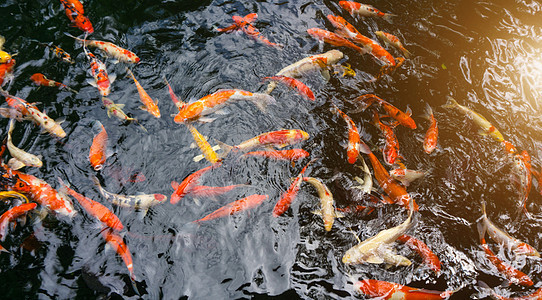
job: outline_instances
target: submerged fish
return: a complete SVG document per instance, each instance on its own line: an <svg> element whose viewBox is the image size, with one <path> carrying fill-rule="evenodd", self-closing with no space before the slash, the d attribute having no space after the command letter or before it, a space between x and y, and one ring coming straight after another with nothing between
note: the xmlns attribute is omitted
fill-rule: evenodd
<svg viewBox="0 0 542 300"><path fill-rule="evenodd" d="M301 95L307 99L313 101L315 101L315 97L313 93L310 89L310 88L300 81L294 78L280 75L277 76L265 77L264 80L278 81L283 83L287 85L292 88L296 88Z"/></svg>
<svg viewBox="0 0 542 300"><path fill-rule="evenodd" d="M314 186L318 193L320 200L321 204L321 208L318 212L322 217L324 223L324 227L326 231L331 231L335 218L343 215L335 211L334 204L333 195L325 184L320 180L316 178L310 177L303 177L303 181L307 182Z"/></svg>
<svg viewBox="0 0 542 300"><path fill-rule="evenodd" d="M109 95L111 90L111 85L116 77L115 75L109 76L104 63L95 56L94 54L87 51L86 47L83 47L85 53L90 63L91 72L94 79L94 81L87 80L87 82L98 89L100 93L100 95L104 97Z"/></svg>
<svg viewBox="0 0 542 300"><path fill-rule="evenodd" d="M402 156L399 153L399 143L396 136L391 127L385 124L381 121L377 112L375 111L373 114L373 123L376 127L380 129L385 139L385 145L382 151L384 160L387 164L391 165L395 164L396 160Z"/></svg>
<svg viewBox="0 0 542 300"><path fill-rule="evenodd" d="M52 43L48 44L43 43L39 43L40 45L49 48L51 52L52 51L55 56L65 62L72 64L74 63L74 60L72 59L70 54L66 52L61 48L60 47L53 44Z"/></svg>
<svg viewBox="0 0 542 300"><path fill-rule="evenodd" d="M12 142L12 137L11 135L14 128L15 120L11 119L9 123L9 127L8 131L6 144L11 156L26 166L40 168L43 164L41 160L35 155L27 152L14 146Z"/></svg>
<svg viewBox="0 0 542 300"><path fill-rule="evenodd" d="M270 46L281 48L283 47L283 45L271 42L266 38L262 36L258 29L251 24L259 16L255 13L251 13L244 17L238 16L232 16L234 24L229 26L225 28L220 28L216 31L223 32L231 32L236 30L240 30L254 39L263 43Z"/></svg>
<svg viewBox="0 0 542 300"><path fill-rule="evenodd" d="M293 181L287 191L282 194L281 197L276 204L273 210L273 217L277 217L283 214L290 206L290 205L297 195L301 185L304 174L307 168L314 160L311 160L301 171L297 177Z"/></svg>
<svg viewBox="0 0 542 300"><path fill-rule="evenodd" d="M409 186L410 183L415 180L424 177L426 174L426 172L407 169L399 168L398 168L391 170L389 173L393 179L394 179L401 182L404 186Z"/></svg>
<svg viewBox="0 0 542 300"><path fill-rule="evenodd" d="M406 235L402 235L398 237L397 241L404 243L411 249L417 252L427 266L428 266L438 275L441 269L441 263L437 256L431 250L425 243L411 236Z"/></svg>
<svg viewBox="0 0 542 300"><path fill-rule="evenodd" d="M426 112L425 117L430 121L430 125L425 135L423 147L424 147L424 151L429 154L430 153L435 150L437 146L438 134L438 127L436 119L434 117L433 112L428 103L426 106Z"/></svg>
<svg viewBox="0 0 542 300"><path fill-rule="evenodd" d="M40 73L34 73L30 78L35 84L41 86L56 87L63 88L72 92L76 94L78 93L78 92L63 84L49 79L42 74Z"/></svg>
<svg viewBox="0 0 542 300"><path fill-rule="evenodd" d="M533 282L529 276L506 263L501 260L491 251L484 238L482 238L481 241L482 247L484 250L488 259L497 269L497 270L507 278L507 280L515 284L526 286L532 286Z"/></svg>
<svg viewBox="0 0 542 300"><path fill-rule="evenodd" d="M205 221L213 220L214 219L223 217L234 214L238 212L254 208L260 205L264 201L268 199L268 195L261 195L256 194L237 200L222 207L216 210L204 217L193 222L199 223Z"/></svg>
<svg viewBox="0 0 542 300"><path fill-rule="evenodd" d="M140 59L136 54L130 51L116 45L110 42L106 42L102 41L94 40L81 39L66 33L69 36L81 42L85 46L94 47L99 49L103 51L106 55L115 59L121 62L132 63L139 63Z"/></svg>
<svg viewBox="0 0 542 300"><path fill-rule="evenodd" d="M416 129L416 125L414 121L411 117L411 112L409 107L406 112L403 112L388 102L373 94L365 94L355 99L356 102L360 101L360 109L364 110L373 104L377 104L385 110L387 114L386 116L394 119L400 124L411 129Z"/></svg>
<svg viewBox="0 0 542 300"><path fill-rule="evenodd" d="M6 62L1 64L0 65L0 87L2 87L9 82L10 82L14 79L13 73L13 69L16 63L15 59L11 59Z"/></svg>
<svg viewBox="0 0 542 300"><path fill-rule="evenodd" d="M359 281L354 282L354 289L361 294L371 297L378 297L379 299L394 300L425 300L448 299L453 293L453 291L447 291L443 292L410 287L395 283L370 279L366 279Z"/></svg>
<svg viewBox="0 0 542 300"><path fill-rule="evenodd" d="M150 113L152 115L157 118L160 118L161 116L159 109L157 105L154 101L146 92L136 79L134 75L131 70L127 68L127 71L132 78L133 79L138 91L140 98L141 102L145 105L140 108Z"/></svg>
<svg viewBox="0 0 542 300"><path fill-rule="evenodd" d="M311 28L307 30L307 33L317 40L322 41L331 45L338 46L347 47L352 49L362 54L367 53L366 49L361 48L344 38L332 32L318 28Z"/></svg>
<svg viewBox="0 0 542 300"><path fill-rule="evenodd" d="M359 16L368 17L381 18L391 23L392 17L397 16L389 13L384 13L370 5L360 3L352 1L339 1L339 5L344 9L348 11L352 16Z"/></svg>
<svg viewBox="0 0 542 300"><path fill-rule="evenodd" d="M406 58L410 58L411 54L403 45L397 37L389 33L381 31L377 31L374 33L388 44L391 45L401 51Z"/></svg>
<svg viewBox="0 0 542 300"><path fill-rule="evenodd" d="M186 124L192 135L197 145L198 146L206 159L213 164L218 162L219 160L218 156L211 145L208 142L202 134L192 125L188 123Z"/></svg>
<svg viewBox="0 0 542 300"><path fill-rule="evenodd" d="M106 152L108 140L108 136L104 126L97 120L94 125L95 129L98 133L94 137L91 144L89 154L89 160L91 165L95 171L101 170L105 164L106 160Z"/></svg>

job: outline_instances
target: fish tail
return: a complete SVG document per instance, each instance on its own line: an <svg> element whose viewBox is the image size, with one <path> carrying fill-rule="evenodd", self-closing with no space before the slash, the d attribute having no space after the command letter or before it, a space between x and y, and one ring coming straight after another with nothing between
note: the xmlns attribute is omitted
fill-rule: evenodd
<svg viewBox="0 0 542 300"><path fill-rule="evenodd" d="M397 16L398 15L387 13L386 12L382 18L383 19L392 24L393 24L393 18Z"/></svg>
<svg viewBox="0 0 542 300"><path fill-rule="evenodd" d="M459 105L455 99L450 96L447 96L447 102L441 107L446 108L454 108L458 106L460 106Z"/></svg>
<svg viewBox="0 0 542 300"><path fill-rule="evenodd" d="M357 100L359 104L359 108L361 111L365 111L366 109L377 101L377 99L371 95L365 94L367 95L363 95L355 99L356 100Z"/></svg>
<svg viewBox="0 0 542 300"><path fill-rule="evenodd" d="M84 43L82 44L86 45L85 42L85 40L74 36L66 32L64 34L67 36L72 38L78 41Z"/></svg>
<svg viewBox="0 0 542 300"><path fill-rule="evenodd" d="M254 93L252 97L250 97L250 101L252 101L262 112L266 112L266 109L269 104L276 104L276 100L271 96L269 94L261 93Z"/></svg>
<svg viewBox="0 0 542 300"><path fill-rule="evenodd" d="M412 57L412 53L405 48L406 47L401 47L401 51L402 51L404 56L408 59L408 58Z"/></svg>
<svg viewBox="0 0 542 300"><path fill-rule="evenodd" d="M424 113L423 117L429 120L431 120L431 115L432 117L433 113L431 106L427 103L426 102L425 111L425 115Z"/></svg>
<svg viewBox="0 0 542 300"><path fill-rule="evenodd" d="M126 70L128 74L127 77L131 77L135 82L135 77L132 71L127 67L126 66Z"/></svg>
<svg viewBox="0 0 542 300"><path fill-rule="evenodd" d="M96 132L97 133L101 132L103 127L102 123L100 121L96 120L95 121L92 126L92 130Z"/></svg>
<svg viewBox="0 0 542 300"><path fill-rule="evenodd" d="M369 147L365 142L360 139L358 146L358 150L362 153L367 154L372 154L372 152Z"/></svg>

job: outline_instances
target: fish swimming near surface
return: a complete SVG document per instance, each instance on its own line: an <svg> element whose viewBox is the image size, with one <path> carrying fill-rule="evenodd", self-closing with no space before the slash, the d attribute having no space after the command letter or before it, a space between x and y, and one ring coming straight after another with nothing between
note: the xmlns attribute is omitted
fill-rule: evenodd
<svg viewBox="0 0 542 300"><path fill-rule="evenodd" d="M40 158L33 154L27 152L14 146L12 142L12 137L11 135L14 128L15 120L11 119L9 123L9 127L8 131L6 144L9 152L10 152L11 156L26 166L40 168L43 164Z"/></svg>
<svg viewBox="0 0 542 300"><path fill-rule="evenodd" d="M51 43L49 44L38 42L41 46L49 48L49 50L53 52L54 56L60 59L65 62L72 64L74 63L74 61L71 56L71 55L61 48Z"/></svg>
<svg viewBox="0 0 542 300"><path fill-rule="evenodd" d="M390 117L396 120L399 124L411 129L416 129L417 127L414 121L411 117L411 112L409 107L406 112L403 112L388 102L373 94L365 94L356 98L355 101L360 103L360 109L364 110L375 103L385 110L387 114L386 117Z"/></svg>
<svg viewBox="0 0 542 300"><path fill-rule="evenodd" d="M95 171L101 170L105 164L106 160L106 152L108 140L108 136L104 126L97 120L93 126L98 133L94 137L91 144L89 154L89 160L91 165Z"/></svg>
<svg viewBox="0 0 542 300"><path fill-rule="evenodd" d="M359 154L359 145L360 139L359 132L356 125L352 119L348 115L343 112L334 104L332 104L331 111L333 113L335 113L342 117L347 124L348 128L348 138L347 155L349 164L354 164L358 158Z"/></svg>
<svg viewBox="0 0 542 300"><path fill-rule="evenodd" d="M313 92L305 84L298 80L294 78L280 75L278 76L265 77L264 80L268 80L281 82L292 88L296 88L301 95L305 98L312 101L315 101L315 97Z"/></svg>
<svg viewBox="0 0 542 300"><path fill-rule="evenodd" d="M402 235L398 237L397 241L404 243L411 249L418 253L422 259L424 263L432 269L438 276L440 273L441 267L441 263L437 256L431 250L425 243L420 240L408 235Z"/></svg>
<svg viewBox="0 0 542 300"><path fill-rule="evenodd" d="M395 36L389 33L381 31L376 31L375 34L379 37L386 43L392 46L401 51L406 58L410 58L412 55L403 45L399 39Z"/></svg>
<svg viewBox="0 0 542 300"><path fill-rule="evenodd" d="M11 59L6 62L1 64L0 65L0 87L2 87L12 81L14 77L13 74L13 70L16 62L15 59Z"/></svg>
<svg viewBox="0 0 542 300"><path fill-rule="evenodd" d="M61 4L64 6L65 12L67 16L73 24L74 26L88 34L94 33L94 30L92 24L88 18L84 14L84 9L82 4L77 0L60 0Z"/></svg>
<svg viewBox="0 0 542 300"><path fill-rule="evenodd" d="M301 149L289 149L285 150L274 150L254 151L248 152L242 155L242 157L263 157L272 159L281 160L297 161L310 156L310 153L305 150Z"/></svg>
<svg viewBox="0 0 542 300"><path fill-rule="evenodd" d="M135 83L140 97L141 102L145 105L140 108L150 113L152 115L157 118L160 118L161 116L159 109L156 103L155 102L147 93L139 83L136 79L134 75L131 70L127 68L126 70L130 76L131 76Z"/></svg>
<svg viewBox="0 0 542 300"><path fill-rule="evenodd" d="M130 51L116 45L110 42L101 41L95 40L82 39L71 35L67 33L65 34L71 37L82 43L85 47L94 47L99 49L104 52L107 56L115 59L120 62L131 63L136 64L140 62L140 58L134 53Z"/></svg>
<svg viewBox="0 0 542 300"><path fill-rule="evenodd" d="M109 95L111 91L111 85L117 76L113 75L109 76L104 63L100 60L92 53L87 51L86 47L83 47L86 55L90 63L91 72L94 79L94 81L88 80L87 81L89 84L95 87L99 90L101 96L105 97Z"/></svg>
<svg viewBox="0 0 542 300"><path fill-rule="evenodd" d="M194 126L188 123L186 124L192 135L197 145L200 149L206 159L213 164L218 162L219 158L217 154L213 148L208 142L203 135L200 134Z"/></svg>
<svg viewBox="0 0 542 300"><path fill-rule="evenodd" d="M134 271L133 262L132 256L129 249L125 243L124 244L123 238L110 229L101 230L101 234L106 241L108 245L110 245L116 252L116 253L120 255L129 272L132 283L137 293L137 289L134 283L136 279Z"/></svg>
<svg viewBox="0 0 542 300"><path fill-rule="evenodd" d="M226 33L238 30L242 31L249 36L256 40L273 47L281 48L284 46L281 44L273 43L266 38L262 36L258 29L251 24L257 19L258 15L255 13L250 13L244 17L238 16L232 16L233 22L235 23L225 28L217 28L217 31L222 32L226 32Z"/></svg>
<svg viewBox="0 0 542 300"><path fill-rule="evenodd" d="M235 213L246 210L255 208L268 199L269 195L263 195L256 194L237 200L222 207L216 210L202 218L193 222L199 223L235 214Z"/></svg>
<svg viewBox="0 0 542 300"><path fill-rule="evenodd" d="M391 127L385 124L380 120L379 115L375 110L373 113L373 123L376 127L380 129L383 134L385 139L385 143L384 147L382 151L384 160L387 164L391 165L395 164L397 159L401 157L399 153L399 143L396 136Z"/></svg>
<svg viewBox="0 0 542 300"><path fill-rule="evenodd" d="M365 279L363 280L354 282L354 290L363 295L380 299L391 300L426 300L447 299L455 292L451 291L446 291L444 292L410 287L395 283L370 279Z"/></svg>
<svg viewBox="0 0 542 300"><path fill-rule="evenodd" d="M424 146L424 151L429 154L435 150L437 146L438 136L438 125L436 120L433 114L434 113L428 103L426 106L426 112L425 117L430 121L430 125L425 135L424 139L423 148Z"/></svg>
<svg viewBox="0 0 542 300"><path fill-rule="evenodd" d="M332 32L318 28L311 28L307 30L308 34L317 40L322 41L331 45L338 46L347 47L352 49L362 54L367 53L366 49L361 48L344 38Z"/></svg>
<svg viewBox="0 0 542 300"><path fill-rule="evenodd" d="M216 163L199 170L193 173L188 176L180 183L173 181L172 180L171 185L174 191L170 198L170 203L175 204L177 203L196 186L200 184L199 183L201 176L205 174L205 173L222 165L221 161Z"/></svg>
<svg viewBox="0 0 542 300"><path fill-rule="evenodd" d="M479 281L477 282L479 286L479 287L490 292L491 296L493 299L504 300L537 300L542 298L542 287L537 289L536 291L528 295L517 297L505 297L498 294L484 282L483 281Z"/></svg>
<svg viewBox="0 0 542 300"><path fill-rule="evenodd" d="M12 208L3 213L0 217L0 241L4 241L7 236L7 231L10 223L20 217L24 215L28 212L35 209L38 205L35 203L26 203L19 205ZM7 251L1 246L0 246L3 251Z"/></svg>
<svg viewBox="0 0 542 300"><path fill-rule="evenodd" d="M398 168L391 170L389 173L392 178L400 182L405 186L409 186L410 183L417 179L424 177L426 174L426 172L414 170L399 168Z"/></svg>
<svg viewBox="0 0 542 300"><path fill-rule="evenodd" d="M321 209L316 212L321 215L324 223L324 227L326 231L331 231L334 221L336 217L342 217L343 215L335 210L333 196L331 192L327 186L320 180L316 178L312 177L303 177L303 181L307 182L313 186L317 191L320 199Z"/></svg>
<svg viewBox="0 0 542 300"><path fill-rule="evenodd" d="M533 282L529 276L506 263L501 260L491 251L484 238L481 238L481 245L484 250L489 261L496 267L498 271L506 277L508 281L512 283L521 285L526 286L532 286Z"/></svg>
<svg viewBox="0 0 542 300"><path fill-rule="evenodd" d="M297 195L301 185L306 170L311 163L316 160L313 159L303 168L299 174L293 181L287 191L282 194L281 197L276 204L273 210L273 217L277 217L281 216L284 212L286 212Z"/></svg>
<svg viewBox="0 0 542 300"><path fill-rule="evenodd" d="M376 18L381 18L389 22L392 22L392 17L397 16L389 13L384 13L370 5L360 3L352 1L339 1L339 6L340 6L347 11L353 16L371 17Z"/></svg>
<svg viewBox="0 0 542 300"><path fill-rule="evenodd" d="M34 73L30 78L36 85L41 86L56 87L63 88L67 90L76 94L79 93L66 85L49 79L42 74L40 73Z"/></svg>
<svg viewBox="0 0 542 300"><path fill-rule="evenodd" d="M4 37L0 35L0 64L2 64L6 63L12 59L12 55L11 55L2 49L5 43L5 39Z"/></svg>

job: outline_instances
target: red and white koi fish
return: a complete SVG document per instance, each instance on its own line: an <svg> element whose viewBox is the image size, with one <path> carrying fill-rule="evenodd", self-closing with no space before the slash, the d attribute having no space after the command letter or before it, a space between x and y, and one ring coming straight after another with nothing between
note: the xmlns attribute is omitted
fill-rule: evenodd
<svg viewBox="0 0 542 300"><path fill-rule="evenodd" d="M400 168L392 169L389 173L392 178L400 182L405 186L409 186L410 183L415 180L424 177L426 174L426 172Z"/></svg>
<svg viewBox="0 0 542 300"><path fill-rule="evenodd" d="M140 108L150 113L152 115L157 118L160 118L161 116L159 109L157 105L153 100L146 92L136 79L132 71L127 68L127 71L134 81L136 85L140 98L141 102L145 105Z"/></svg>
<svg viewBox="0 0 542 300"><path fill-rule="evenodd" d="M237 213L237 212L255 208L260 205L264 201L268 199L269 195L263 195L256 194L240 199L228 204L225 206L218 209L204 217L193 222L198 223L223 217Z"/></svg>
<svg viewBox="0 0 542 300"><path fill-rule="evenodd" d="M42 129L57 137L62 138L66 137L66 133L62 128L59 123L56 122L44 113L38 110L36 106L28 103L23 99L10 95L6 92L0 89L0 93L5 97L8 104L10 106L21 112L24 116L28 116L32 118L34 122L40 125Z"/></svg>
<svg viewBox="0 0 542 300"><path fill-rule="evenodd" d="M84 48L86 55L90 62L91 73L94 78L94 82L88 80L87 82L98 89L101 96L106 96L110 94L111 83L113 82L116 77L115 75L109 76L107 72L105 64L101 61L93 54L87 51L85 47Z"/></svg>
<svg viewBox="0 0 542 300"><path fill-rule="evenodd" d="M358 281L354 283L354 289L359 293L369 297L378 297L379 299L400 300L419 300L448 299L453 293L453 291L447 291L443 292L410 287L395 283L369 279L363 279L365 280Z"/></svg>
<svg viewBox="0 0 542 300"><path fill-rule="evenodd" d="M307 30L307 33L316 39L332 45L337 46L347 47L352 49L362 54L368 53L365 49L363 49L342 37L332 32L325 30L317 28L311 28Z"/></svg>
<svg viewBox="0 0 542 300"><path fill-rule="evenodd" d="M11 59L6 62L1 64L0 65L0 87L2 87L7 83L12 81L14 77L13 76L13 69L16 63L15 59Z"/></svg>
<svg viewBox="0 0 542 300"><path fill-rule="evenodd" d="M366 17L381 18L389 22L391 22L392 17L397 16L389 13L384 13L370 5L360 3L351 1L339 1L339 5L344 9L348 11L352 16L361 16Z"/></svg>
<svg viewBox="0 0 542 300"><path fill-rule="evenodd" d="M26 174L16 170L12 170L4 166L6 170L6 174L2 175L4 177L14 179L15 183L9 186L8 189L14 191L27 195L31 200L52 211L57 214L65 216L72 217L77 213L74 209L72 202L67 196L60 193L54 189L46 182L34 176Z"/></svg>
<svg viewBox="0 0 542 300"><path fill-rule="evenodd" d="M297 78L305 74L315 71L321 71L323 78L329 79L330 77L328 68L335 64L342 59L344 55L341 51L335 50L330 50L328 52L307 57L290 65L287 66L279 71L275 76L285 76L290 77ZM273 91L277 84L277 83L273 81L269 83L269 84L265 93L269 94Z"/></svg>
<svg viewBox="0 0 542 300"><path fill-rule="evenodd" d="M35 209L37 207L37 203L25 203L18 206L13 207L4 213L0 216L0 241L4 241L7 235L7 232L10 222L15 221L19 217L23 216L28 212ZM1 245L2 250L8 252Z"/></svg>
<svg viewBox="0 0 542 300"><path fill-rule="evenodd" d="M359 145L360 139L359 132L353 120L347 115L343 112L334 104L332 104L331 111L332 113L336 113L340 115L344 120L347 124L348 128L348 140L347 153L348 161L351 165L355 163L359 155Z"/></svg>
<svg viewBox="0 0 542 300"><path fill-rule="evenodd" d="M121 231L124 227L119 218L112 212L106 207L99 203L78 193L69 187L59 178L59 182L66 192L77 200L87 213L91 215L100 221L104 225L108 227L117 231Z"/></svg>
<svg viewBox="0 0 542 300"><path fill-rule="evenodd" d="M72 64L74 63L74 60L72 59L70 54L66 52L61 48L60 47L53 44L52 43L48 44L43 43L39 42L39 45L49 48L53 53L54 55L55 56L65 62Z"/></svg>
<svg viewBox="0 0 542 300"><path fill-rule="evenodd" d="M405 113L398 109L386 101L377 96L373 94L365 94L355 99L355 101L360 101L360 108L363 110L367 109L372 104L376 103L385 110L387 114L386 117L390 117L396 120L400 124L411 129L416 129L416 125L414 121L411 117L411 112L409 107Z"/></svg>
<svg viewBox="0 0 542 300"><path fill-rule="evenodd" d="M104 126L97 120L94 126L99 131L94 137L90 148L89 155L89 160L91 165L95 171L101 170L105 164L106 160L106 151L108 139L108 136Z"/></svg>
<svg viewBox="0 0 542 300"><path fill-rule="evenodd" d="M337 33L341 36L345 38L349 39L356 44L362 46L366 53L370 53L374 57L380 62L389 67L393 67L397 65L396 64L394 57L387 51L375 41L363 35L352 25L343 18L339 16L328 15L327 17L328 19L336 29Z"/></svg>
<svg viewBox="0 0 542 300"><path fill-rule="evenodd" d="M180 183L173 181L171 183L172 188L175 190L170 198L170 203L175 204L179 202L185 195L189 193L191 189L192 189L199 184L200 177L207 172L215 168L219 167L223 163L219 162L199 170L193 173L187 177Z"/></svg>
<svg viewBox="0 0 542 300"><path fill-rule="evenodd" d="M34 167L40 168L43 164L41 160L35 155L27 152L14 146L12 142L12 137L11 135L14 128L15 120L11 119L9 123L9 127L7 135L6 146L12 157L16 159L20 162L25 166Z"/></svg>
<svg viewBox="0 0 542 300"><path fill-rule="evenodd" d="M307 99L313 101L315 101L315 97L313 92L305 84L298 80L294 78L280 75L278 76L265 77L264 80L278 81L283 83L292 88L293 88L297 89L300 94Z"/></svg>
<svg viewBox="0 0 542 300"><path fill-rule="evenodd" d="M404 243L411 249L417 252L427 266L428 266L438 275L441 269L441 263L437 256L430 249L425 243L411 236L406 235L402 235L398 237L397 241Z"/></svg>
<svg viewBox="0 0 542 300"><path fill-rule="evenodd" d="M485 238L485 233L488 232L490 237L496 242L503 245L514 252L517 255L523 255L540 257L538 251L528 244L517 239L511 236L507 233L496 226L488 219L486 212L486 205L485 201L482 201L481 206L483 216L481 220L477 225L480 237L480 241Z"/></svg>
<svg viewBox="0 0 542 300"><path fill-rule="evenodd" d="M314 160L311 160L301 171L291 184L287 191L284 192L279 200L276 204L273 211L273 217L277 217L283 214L290 206L293 201L297 195L301 185L304 174L307 168Z"/></svg>
<svg viewBox="0 0 542 300"><path fill-rule="evenodd" d="M186 105L183 109L180 109L179 113L175 116L174 121L177 123L183 123L196 120L203 121L212 121L212 119L201 118L204 116L212 113L235 101L240 101L244 100L253 102L260 110L265 111L267 105L276 103L276 100L272 97L266 94L254 93L238 89L231 89L225 90L223 89L206 96L196 101Z"/></svg>
<svg viewBox="0 0 542 300"><path fill-rule="evenodd" d="M309 156L311 154L305 150L301 149L288 149L286 150L282 150L260 151L254 151L245 153L242 157L262 157L280 160L286 160L295 161L300 160Z"/></svg>
<svg viewBox="0 0 542 300"><path fill-rule="evenodd" d="M410 58L411 54L403 45L397 37L389 33L381 31L376 31L375 34L379 37L386 43L392 46L401 51L406 58Z"/></svg>
<svg viewBox="0 0 542 300"><path fill-rule="evenodd" d="M383 149L383 154L384 160L387 164L391 165L395 164L396 160L400 157L399 152L399 143L394 133L392 128L385 124L381 122L378 113L375 111L373 115L373 121L374 125L378 127L384 135L385 141L385 145Z"/></svg>
<svg viewBox="0 0 542 300"><path fill-rule="evenodd" d="M114 230L107 229L101 231L102 235L106 241L116 252L116 253L120 255L124 262L129 272L132 283L136 280L133 266L133 262L131 254L128 247L124 242L122 237L112 231Z"/></svg>
<svg viewBox="0 0 542 300"><path fill-rule="evenodd" d="M140 59L136 54L130 51L116 45L110 42L95 40L82 39L71 35L66 33L66 35L70 36L80 42L85 46L95 47L103 51L107 55L105 56L111 57L119 61L119 62L132 63L136 64L139 63Z"/></svg>
<svg viewBox="0 0 542 300"><path fill-rule="evenodd" d="M299 129L285 129L277 131L267 132L245 141L235 146L228 145L222 142L218 142L222 151L219 157L226 157L229 153L233 151L237 153L249 151L258 147L274 147L281 148L301 142L306 140L310 137L308 133Z"/></svg>
<svg viewBox="0 0 542 300"><path fill-rule="evenodd" d="M283 45L271 42L266 38L262 36L258 29L251 24L259 16L255 13L251 13L244 17L238 16L232 16L234 24L229 26L225 28L218 28L217 31L222 32L231 32L236 30L240 30L254 39L263 43L270 46L281 48L283 47Z"/></svg>
<svg viewBox="0 0 542 300"><path fill-rule="evenodd" d="M334 221L336 217L342 216L343 215L335 211L334 204L333 196L328 187L320 180L316 178L310 177L303 177L303 181L307 182L314 186L318 193L320 200L321 204L321 208L318 212L322 217L324 223L324 227L326 231L331 231Z"/></svg>
<svg viewBox="0 0 542 300"><path fill-rule="evenodd" d="M486 254L486 256L490 261L497 269L500 273L504 275L510 283L518 284L524 286L532 286L533 282L529 276L506 263L501 260L491 251L484 238L482 238L481 241L482 247Z"/></svg>
<svg viewBox="0 0 542 300"><path fill-rule="evenodd" d="M194 197L214 197L222 195L240 187L248 186L245 184L235 184L237 185L232 185L221 187L206 186L198 185L190 189L189 194Z"/></svg>
<svg viewBox="0 0 542 300"><path fill-rule="evenodd" d="M431 122L424 139L424 151L429 154L430 153L437 147L438 133L438 127L436 119L435 119L431 108L428 103L426 106L426 113L425 117Z"/></svg>
<svg viewBox="0 0 542 300"><path fill-rule="evenodd" d="M73 24L76 27L85 32L89 34L93 33L94 31L93 27L89 19L84 15L84 11L83 6L78 0L60 0L60 1L64 7L67 16Z"/></svg>
<svg viewBox="0 0 542 300"><path fill-rule="evenodd" d="M39 86L43 86L56 87L63 88L77 94L78 92L63 84L49 79L44 76L43 74L39 73L34 73L30 78L35 84Z"/></svg>

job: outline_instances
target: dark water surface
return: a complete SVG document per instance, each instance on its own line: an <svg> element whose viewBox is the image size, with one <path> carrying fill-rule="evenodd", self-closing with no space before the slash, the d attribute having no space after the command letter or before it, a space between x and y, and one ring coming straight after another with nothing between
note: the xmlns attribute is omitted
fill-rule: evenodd
<svg viewBox="0 0 542 300"><path fill-rule="evenodd" d="M485 116L516 148L529 152L538 171L542 152L542 4L536 1L370 1L377 9L397 15L392 23L377 19L355 19L338 6L338 1L118 1L88 0L83 5L96 31L89 38L109 41L135 52L142 60L132 71L151 97L159 101L162 118L158 119L139 109L141 105L133 79L125 77L125 65L106 62L109 73L117 74L110 97L145 126L148 134L134 124L122 124L106 115L97 90L86 82L89 66L81 45L63 33L82 34L70 24L58 1L24 1L3 0L0 4L0 32L6 39L5 50L16 55L15 81L8 91L38 105L52 117L65 117L66 138L59 142L28 122L18 123L14 136L16 146L43 156L44 167L24 170L58 187L58 176L81 193L110 207L126 226L124 238L132 254L138 287L144 299L214 299L274 296L309 299L356 298L349 273L356 279L370 278L437 290L457 290L452 299L483 298L489 295L477 287L477 279L497 288L505 280L488 260L479 245L476 221L481 215L479 202L487 201L489 218L514 236L541 250L542 200L534 183L528 206L534 219L521 218L514 224L520 194L513 180L512 165L500 146L489 137L477 135L477 126L457 112L442 107L448 95ZM353 187L353 176L361 176L360 170L346 162L346 151L339 145L347 140L345 122L328 111L333 102L353 118L367 143L376 151L384 142L369 112L359 112L353 99L364 93L376 94L404 111L409 105L419 129L395 128L407 168L431 171L427 177L407 187L421 208L409 233L427 243L442 261L442 271L437 277L414 252L399 244L396 249L414 262L411 266L386 268L382 265L346 266L340 261L345 251L357 243L350 228L363 240L406 219L405 209L395 205L383 206L367 217L351 215L336 221L331 232L324 231L321 218L311 213L320 206L316 192L305 183L289 211L278 219L271 216L273 205L307 161L296 164L254 158L229 162L205 175L202 183L214 187L246 182L252 185L216 199L200 199L197 205L189 195L175 206L169 203L153 207L143 220L133 210L113 206L102 198L90 179L96 173L87 162L94 120L102 121L109 134L111 156L100 176L110 192L127 194L152 193L172 194L171 181L180 181L209 162L191 160L200 153L185 125L174 124L171 114L177 113L162 78L166 77L181 100L197 99L223 88L238 88L254 92L265 90L261 79L300 59L338 47L320 44L305 32L311 26L331 30L326 14L342 15L363 34L376 40L375 30L387 31L399 37L415 56L392 74L375 83L369 82L380 68L371 56L362 56L349 48L339 48L358 75L352 78L335 75L327 82L317 72L302 78L317 96L313 103L281 85L272 94L278 102L264 114L249 102L237 102L211 123L197 125L199 132L213 140L235 144L264 132L282 129L304 129L311 137L300 146L318 160L308 169L309 175L323 180L331 189L338 207L369 202ZM84 299L108 296L136 298L124 263L114 251L106 251L99 225L76 204L79 214L67 222L50 216L40 223L16 228L2 244L13 253L0 253L0 288L3 298ZM227 203L255 193L269 194L270 200L250 212L197 225L190 223ZM231 25L231 16L252 13L259 13L255 25L269 40L286 46L281 50L262 44L241 33L219 33L214 29ZM542 266L540 259L512 258L506 260L533 278L534 287L502 286L496 289L501 295L514 296L529 294L541 286ZM424 153L421 142L429 123L420 117L427 102L433 107L440 128L439 149L430 155ZM80 94L34 86L28 78L38 71L77 90ZM35 41L58 44L75 58L75 65L62 63ZM147 181L121 184L113 174L127 175L134 170L142 171ZM18 246L33 232L41 247L31 253ZM507 251L492 242L492 247L505 260ZM0 126L7 129L8 120L2 119ZM395 57L400 53L388 48Z"/></svg>

